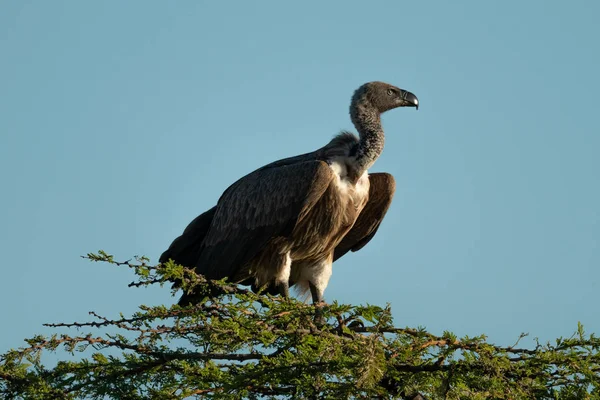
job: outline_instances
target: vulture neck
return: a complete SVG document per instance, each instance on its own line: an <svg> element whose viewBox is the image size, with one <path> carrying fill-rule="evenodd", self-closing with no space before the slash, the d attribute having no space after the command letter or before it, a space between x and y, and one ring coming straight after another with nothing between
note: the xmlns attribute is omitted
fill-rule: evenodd
<svg viewBox="0 0 600 400"><path fill-rule="evenodd" d="M350 108L350 113L352 121L359 134L360 138L352 166L353 174L357 179L363 175L374 163L381 154L384 146L384 133L381 123L380 112L372 106L367 99L360 99L359 101L353 102Z"/></svg>

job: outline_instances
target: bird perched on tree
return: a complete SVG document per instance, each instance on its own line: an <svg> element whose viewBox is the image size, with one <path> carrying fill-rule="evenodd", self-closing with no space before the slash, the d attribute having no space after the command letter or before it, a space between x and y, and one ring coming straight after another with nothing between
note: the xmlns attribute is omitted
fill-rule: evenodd
<svg viewBox="0 0 600 400"><path fill-rule="evenodd" d="M366 173L383 151L384 137L380 115L388 110L400 107L418 107L419 103L415 94L383 82L369 82L356 89L350 104L350 117L360 136L343 131L323 147L315 151L273 162L246 175L227 188L218 201L217 205L194 219L183 232L160 257L160 262L172 261L190 268L210 279L221 279L227 277L229 281L277 292L289 297L289 287L296 285L301 293L310 290L314 303L320 303L332 272L332 263L350 250L357 251L367 244L375 234L391 203L395 188L394 178L388 173ZM185 305L194 301L194 293L184 293L178 304Z"/></svg>

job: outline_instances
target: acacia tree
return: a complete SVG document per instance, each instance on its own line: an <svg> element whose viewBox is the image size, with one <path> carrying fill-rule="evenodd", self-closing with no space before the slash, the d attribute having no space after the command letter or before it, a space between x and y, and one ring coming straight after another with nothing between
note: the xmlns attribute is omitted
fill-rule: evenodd
<svg viewBox="0 0 600 400"><path fill-rule="evenodd" d="M137 274L130 286L137 287L181 281L184 289L192 288L201 293L223 293L219 296L207 295L195 306L140 306L139 311L128 317L110 318L91 312L91 322L55 323L48 326L71 330L76 333L38 336L26 340L28 346L4 353L0 359L0 394L7 398L40 399L147 399L213 398L218 399L262 398L327 399L364 398L455 399L600 399L600 340L593 335L586 335L581 324L573 336L528 348L518 347L519 337L514 346L502 347L487 342L485 336L459 338L447 331L440 337L421 329L394 327L390 307L342 305L335 302L320 308L326 324L315 324L316 307L294 300L257 294L223 281L207 281L193 272L171 262L153 267L145 257L137 257L134 261L118 262L102 251L84 258L130 268ZM51 368L42 364L41 357L45 352L60 351L61 361Z"/></svg>

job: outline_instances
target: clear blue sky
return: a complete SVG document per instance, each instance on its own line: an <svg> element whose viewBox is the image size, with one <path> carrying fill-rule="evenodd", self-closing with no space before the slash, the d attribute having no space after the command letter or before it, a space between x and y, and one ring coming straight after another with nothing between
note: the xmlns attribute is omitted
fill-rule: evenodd
<svg viewBox="0 0 600 400"><path fill-rule="evenodd" d="M51 331L41 326L42 322L86 320L89 309L112 317L141 305L173 302L168 289L127 289L131 273L79 259L80 255L102 248L122 260L143 253L154 261L192 218L213 205L226 187L242 175L268 162L321 147L340 129L352 129L347 110L352 91L365 81L384 80L416 93L421 101L420 110L395 110L383 116L387 135L385 151L372 170L392 172L398 184L395 200L379 233L366 248L337 262L325 299L351 303L392 304L398 325L424 326L440 334L445 328L462 335L486 333L496 342L509 344L523 331L544 339L572 333L578 321L599 334L600 272L600 130L598 126L600 53L600 3L593 1L430 1L398 1L262 2L146 1L5 1L0 4L0 245L2 263L0 285L1 325L0 351L23 345L22 338Z"/></svg>

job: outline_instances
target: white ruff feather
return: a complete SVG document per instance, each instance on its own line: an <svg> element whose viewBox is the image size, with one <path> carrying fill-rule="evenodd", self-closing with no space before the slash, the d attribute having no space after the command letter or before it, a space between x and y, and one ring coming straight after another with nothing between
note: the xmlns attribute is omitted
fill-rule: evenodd
<svg viewBox="0 0 600 400"><path fill-rule="evenodd" d="M355 203L360 203L369 194L369 188L368 171L365 171L356 184L352 187L352 183L348 178L348 172L347 163L354 161L349 157L336 157L330 166L337 178L337 182L336 183L339 190L346 194L351 190L354 192L353 196L355 199Z"/></svg>

